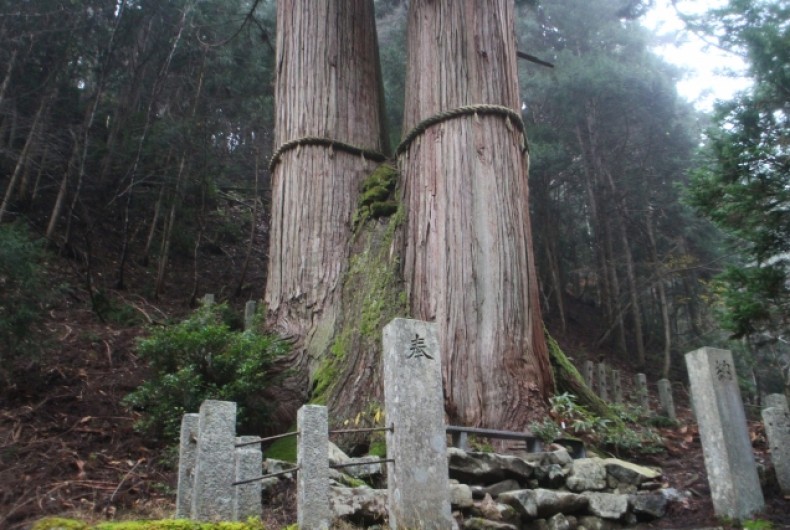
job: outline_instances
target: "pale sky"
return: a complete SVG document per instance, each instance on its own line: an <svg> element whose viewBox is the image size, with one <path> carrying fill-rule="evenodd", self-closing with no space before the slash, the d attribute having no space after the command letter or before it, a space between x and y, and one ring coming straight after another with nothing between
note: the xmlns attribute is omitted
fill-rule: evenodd
<svg viewBox="0 0 790 530"><path fill-rule="evenodd" d="M737 56L708 45L692 33L685 30L683 22L678 18L670 0L656 0L654 8L643 18L643 24L660 35L677 32L675 43L657 47L656 51L669 62L684 69L687 73L677 86L680 95L695 103L696 107L702 110L711 110L716 99L729 99L738 91L750 85L749 79L743 77L746 67L745 63ZM721 0L676 0L678 9L685 14L697 14L722 4ZM733 77L727 73L740 73L742 77Z"/></svg>

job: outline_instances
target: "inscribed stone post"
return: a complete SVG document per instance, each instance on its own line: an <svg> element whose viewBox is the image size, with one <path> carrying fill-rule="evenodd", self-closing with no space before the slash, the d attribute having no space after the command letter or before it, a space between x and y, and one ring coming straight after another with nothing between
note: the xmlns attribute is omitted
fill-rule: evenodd
<svg viewBox="0 0 790 530"><path fill-rule="evenodd" d="M233 516L233 486L235 471L234 457L236 410L235 402L205 400L200 407L194 484L192 502L191 519L199 521L222 521L231 520Z"/></svg>
<svg viewBox="0 0 790 530"><path fill-rule="evenodd" d="M181 425L180 434L176 514L176 519L188 519L191 514L197 444L199 413L183 414Z"/></svg>
<svg viewBox="0 0 790 530"><path fill-rule="evenodd" d="M676 420L676 412L673 398L671 382L667 379L661 379L657 383L661 408L665 416L673 420Z"/></svg>
<svg viewBox="0 0 790 530"><path fill-rule="evenodd" d="M253 328L254 321L257 305L255 301L251 300L246 302L245 306L244 319L244 329L249 330Z"/></svg>
<svg viewBox="0 0 790 530"><path fill-rule="evenodd" d="M387 433L387 455L395 461L388 463L388 502L390 527L394 529L406 528L432 530L447 530L453 526L448 485L449 478L446 451L446 431L444 415L441 362L436 325L416 320L395 319L383 329L384 390L386 419L394 429Z"/></svg>
<svg viewBox="0 0 790 530"><path fill-rule="evenodd" d="M703 348L685 354L692 396L694 401L706 468L716 515L741 520L764 508L764 500L758 477L731 351L712 348Z"/></svg>
<svg viewBox="0 0 790 530"><path fill-rule="evenodd" d="M769 408L773 407L782 408L788 411L788 402L787 398L784 394L776 393L767 395L763 400L764 406L763 408Z"/></svg>
<svg viewBox="0 0 790 530"><path fill-rule="evenodd" d="M650 411L649 395L646 376L644 373L638 373L636 377L636 384L639 406L645 410L648 414Z"/></svg>
<svg viewBox="0 0 790 530"><path fill-rule="evenodd" d="M776 407L770 407L762 410L762 417L769 445L772 461L780 488L785 495L790 494L790 413L786 408Z"/></svg>
<svg viewBox="0 0 790 530"><path fill-rule="evenodd" d="M299 468L297 475L297 522L300 530L328 530L331 521L329 491L328 428L328 415L326 406L304 405L298 410L297 417L298 442L297 447L297 461Z"/></svg>
<svg viewBox="0 0 790 530"><path fill-rule="evenodd" d="M584 375L585 381L587 385L590 389L594 391L594 362L587 360L589 361L585 361L584 368Z"/></svg>
<svg viewBox="0 0 790 530"><path fill-rule="evenodd" d="M623 396L622 387L621 374L619 370L612 370L612 382L613 398L615 403L623 403Z"/></svg>
<svg viewBox="0 0 790 530"><path fill-rule="evenodd" d="M245 521L251 517L260 517L262 513L261 484L259 480L251 483L235 485L233 492L233 521ZM260 477L262 472L262 454L260 442L253 444L240 446L235 448L235 481L242 481ZM243 436L236 438L237 444L246 444L260 440L257 436Z"/></svg>
<svg viewBox="0 0 790 530"><path fill-rule="evenodd" d="M608 383L607 372L607 368L605 363L598 363L597 368L598 389L599 397L604 401L608 401L609 399Z"/></svg>

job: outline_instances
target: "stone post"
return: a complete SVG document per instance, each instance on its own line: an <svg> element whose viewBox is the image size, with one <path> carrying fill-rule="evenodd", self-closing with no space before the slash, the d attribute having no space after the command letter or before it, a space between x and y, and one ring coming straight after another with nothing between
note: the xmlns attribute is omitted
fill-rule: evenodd
<svg viewBox="0 0 790 530"><path fill-rule="evenodd" d="M731 352L707 347L687 353L685 357L688 370L692 397L694 401L706 468L716 516L741 520L749 517L764 508L764 500L758 477L743 406Z"/></svg>
<svg viewBox="0 0 790 530"><path fill-rule="evenodd" d="M254 322L255 315L257 307L257 303L252 300L246 302L245 306L244 319L244 329L248 330L252 329Z"/></svg>
<svg viewBox="0 0 790 530"><path fill-rule="evenodd" d="M671 382L667 379L662 379L657 382L660 403L663 414L672 420L677 420L674 403Z"/></svg>
<svg viewBox="0 0 790 530"><path fill-rule="evenodd" d="M251 517L261 517L262 513L261 484L259 480L249 483L236 485L234 489L233 502L233 521L245 521ZM262 453L260 443L248 445L235 448L235 481L241 481L258 477L262 474ZM258 436L243 436L236 438L236 442L240 444L257 441Z"/></svg>
<svg viewBox="0 0 790 530"><path fill-rule="evenodd" d="M192 413L182 415L180 434L176 513L176 519L188 519L191 514L197 444L199 414Z"/></svg>
<svg viewBox="0 0 790 530"><path fill-rule="evenodd" d="M584 368L584 378L587 385L591 390L595 391L594 384L595 383L594 378L594 363L591 360L585 361Z"/></svg>
<svg viewBox="0 0 790 530"><path fill-rule="evenodd" d="M623 403L623 397L621 375L619 370L612 370L612 380L613 398L615 403Z"/></svg>
<svg viewBox="0 0 790 530"><path fill-rule="evenodd" d="M236 404L232 402L209 400L205 400L200 407L194 484L192 501L191 520L212 522L233 520L233 485L235 474L235 465L234 461L235 441Z"/></svg>
<svg viewBox="0 0 790 530"><path fill-rule="evenodd" d="M763 401L763 408L772 408L770 407L782 408L788 411L788 402L787 397L783 394L777 393L773 394L766 395Z"/></svg>
<svg viewBox="0 0 790 530"><path fill-rule="evenodd" d="M215 303L215 295L213 294L205 294L203 298L203 305L206 307L210 307L214 305Z"/></svg>
<svg viewBox="0 0 790 530"><path fill-rule="evenodd" d="M790 495L790 413L786 408L778 407L769 407L762 410L762 417L769 445L772 461L780 488L785 495Z"/></svg>
<svg viewBox="0 0 790 530"><path fill-rule="evenodd" d="M598 385L599 385L598 389L599 397L604 401L609 401L608 381L607 374L607 368L606 364L602 362L597 365Z"/></svg>
<svg viewBox="0 0 790 530"><path fill-rule="evenodd" d="M297 522L299 530L328 530L331 521L329 491L328 431L328 415L326 406L304 405L298 410L297 417L298 442L297 447L297 461L299 468L297 475Z"/></svg>
<svg viewBox="0 0 790 530"><path fill-rule="evenodd" d="M435 324L415 320L394 319L383 329L383 366L385 407L387 422L395 428L387 434L387 454L394 462L387 463L389 524L392 529L448 530L454 526L450 504L441 364L442 359Z"/></svg>
<svg viewBox="0 0 790 530"><path fill-rule="evenodd" d="M648 390L646 375L643 373L638 373L636 377L636 382L637 394L640 407L644 409L647 414L651 413L650 412L649 391Z"/></svg>

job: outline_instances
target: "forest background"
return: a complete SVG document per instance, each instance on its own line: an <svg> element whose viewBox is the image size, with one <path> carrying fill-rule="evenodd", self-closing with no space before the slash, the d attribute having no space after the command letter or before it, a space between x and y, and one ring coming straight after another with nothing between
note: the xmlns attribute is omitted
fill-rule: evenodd
<svg viewBox="0 0 790 530"><path fill-rule="evenodd" d="M88 344L84 356L113 369L137 363L168 373L132 341L147 326L161 327L184 315L208 291L228 302L223 333L235 326L232 308L262 296L266 271L270 204L268 163L273 151L276 2L103 0L15 2L0 1L0 304L0 395L8 422L19 418L18 411L54 398L47 393L72 374L60 366L70 343ZM705 344L735 350L746 396L786 390L790 377L786 333L788 324L787 255L790 236L787 117L790 70L789 8L780 2L735 0L702 16L685 18L687 29L748 60L753 86L705 115L677 96L675 85L683 74L650 50L660 40L639 24L648 2L559 0L551 3L517 2L515 25L519 49L553 64L551 68L524 61L520 66L521 109L530 144L530 206L542 312L548 329L574 358L592 357L633 366L654 375L684 380L682 354ZM394 147L402 135L407 47L407 2L378 0L375 4L389 138ZM108 416L129 417L129 405L145 409L145 395L109 406ZM263 336L261 374L283 344ZM200 392L181 397L174 411L191 407L212 388L203 380ZM81 315L82 331L59 320L69 312ZM232 395L245 395L263 380L244 380ZM159 436L166 436L168 417L147 425ZM113 326L113 337L92 331L92 325ZM137 388L141 375L120 388L121 395Z"/></svg>

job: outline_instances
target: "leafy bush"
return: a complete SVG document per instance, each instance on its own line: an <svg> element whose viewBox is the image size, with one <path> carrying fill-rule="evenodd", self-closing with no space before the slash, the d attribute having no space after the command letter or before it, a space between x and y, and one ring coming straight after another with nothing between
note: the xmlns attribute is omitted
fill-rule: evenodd
<svg viewBox="0 0 790 530"><path fill-rule="evenodd" d="M0 225L0 364L5 365L27 350L30 343L30 329L40 315L45 289L41 288L42 281L40 266L44 255L41 243L31 239L30 235L22 225Z"/></svg>
<svg viewBox="0 0 790 530"><path fill-rule="evenodd" d="M185 412L196 412L204 399L219 399L237 402L239 428L248 432L260 432L267 420L267 408L260 393L272 379L267 372L274 358L287 353L287 345L275 336L258 333L255 329L234 332L221 316L229 313L225 303L202 308L179 324L153 330L150 336L138 342L138 354L148 361L154 372L153 376L125 398L125 404L143 412L143 417L136 423L137 428L152 435L174 440L178 435L181 417Z"/></svg>
<svg viewBox="0 0 790 530"><path fill-rule="evenodd" d="M643 425L642 419L643 413L640 408L617 404L610 405L613 419L601 418L577 403L575 395L564 393L550 398L550 412L554 419L546 418L542 422L530 424L530 430L545 442L549 442L561 438L565 432L583 436L589 441L607 446L617 452L637 453L653 453L663 450L663 440L659 434L651 428Z"/></svg>

